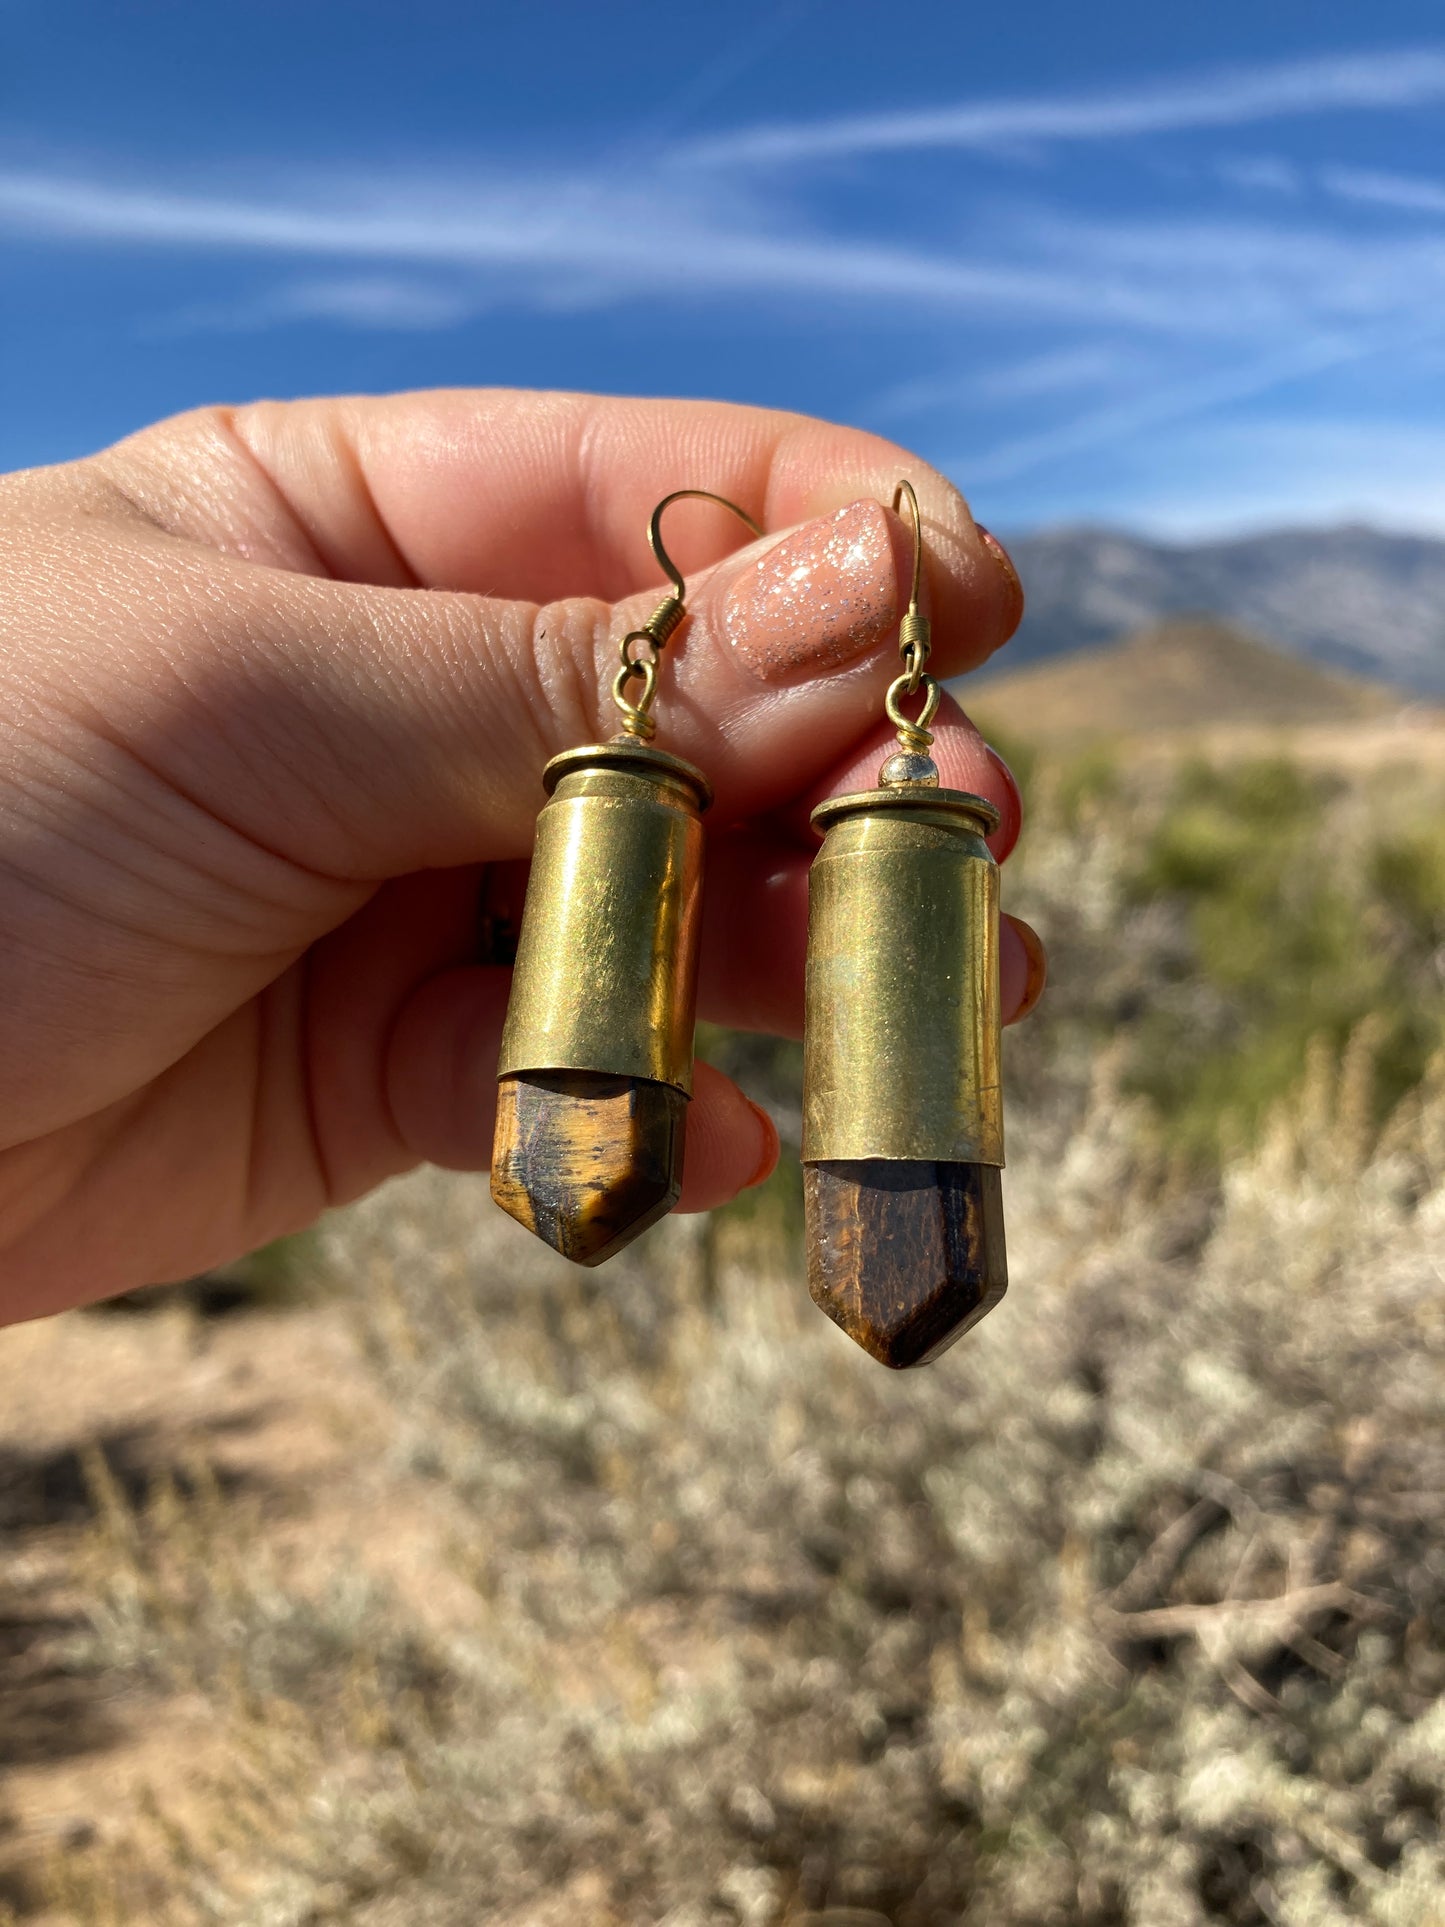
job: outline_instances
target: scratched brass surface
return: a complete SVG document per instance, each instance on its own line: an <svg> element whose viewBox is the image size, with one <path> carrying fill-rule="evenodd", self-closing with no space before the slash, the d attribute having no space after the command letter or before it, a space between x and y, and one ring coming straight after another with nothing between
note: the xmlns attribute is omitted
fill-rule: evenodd
<svg viewBox="0 0 1445 1927"><path fill-rule="evenodd" d="M810 874L802 1157L807 1162L884 1158L1001 1166L1004 1162L1000 1053L998 872L983 837L999 820L990 802L961 792L912 785L831 799L813 812L813 822L827 832Z"/></svg>
<svg viewBox="0 0 1445 1927"><path fill-rule="evenodd" d="M543 776L551 798L540 814L498 1070L499 1078L531 1072L575 1070L654 1080L691 1094L703 840L700 813L711 799L706 779L689 764L642 743L589 745L553 759Z"/></svg>

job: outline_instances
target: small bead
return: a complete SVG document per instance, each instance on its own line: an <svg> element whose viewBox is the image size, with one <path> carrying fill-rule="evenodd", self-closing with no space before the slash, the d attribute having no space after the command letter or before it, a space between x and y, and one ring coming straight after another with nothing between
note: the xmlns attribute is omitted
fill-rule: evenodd
<svg viewBox="0 0 1445 1927"><path fill-rule="evenodd" d="M938 768L931 757L911 751L899 751L888 758L880 770L879 781L881 787L925 786L936 787L940 780Z"/></svg>

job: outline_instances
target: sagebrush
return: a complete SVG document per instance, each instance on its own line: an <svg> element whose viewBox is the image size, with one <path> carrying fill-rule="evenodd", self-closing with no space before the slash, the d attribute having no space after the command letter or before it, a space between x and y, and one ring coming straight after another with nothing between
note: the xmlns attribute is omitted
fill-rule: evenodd
<svg viewBox="0 0 1445 1927"><path fill-rule="evenodd" d="M123 1843L59 1858L44 1876L67 1919L216 1923L667 1923L667 1927L794 1927L805 1921L982 1927L1277 1927L1436 1927L1445 1920L1445 1546L1444 1095L1438 799L1423 780L1329 781L1286 766L1139 771L1102 756L1039 778L1043 814L1007 896L1049 936L1056 977L1042 1016L1009 1041L1011 1293L993 1317L937 1366L898 1378L879 1370L811 1309L799 1274L794 1170L710 1226L674 1219L601 1274L572 1273L491 1211L478 1181L421 1173L333 1221L320 1256L392 1414L377 1450L446 1495L455 1525L447 1556L475 1605L443 1635L406 1601L345 1573L303 1590L268 1552L264 1518L195 1471L130 1500L94 1461L87 1628L67 1663L209 1698L232 1741L205 1821L178 1826L163 1799ZM711 1042L796 1127L795 1053L724 1036Z"/></svg>

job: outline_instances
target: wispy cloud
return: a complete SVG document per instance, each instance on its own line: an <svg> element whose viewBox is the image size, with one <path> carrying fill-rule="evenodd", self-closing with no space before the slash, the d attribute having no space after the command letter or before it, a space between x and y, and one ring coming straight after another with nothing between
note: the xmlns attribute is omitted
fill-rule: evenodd
<svg viewBox="0 0 1445 1927"><path fill-rule="evenodd" d="M434 325L503 301L539 309L582 309L630 301L886 301L941 316L977 313L1104 323L1135 332L1244 341L1319 331L1333 324L1437 312L1445 297L1445 241L1435 234L1354 234L1305 226L1208 220L1084 220L1047 207L1011 209L1006 219L980 206L950 251L903 247L854 233L835 233L732 190L631 184L573 203L569 191L578 176L527 179L445 174L382 178L363 171L245 196L13 169L0 172L0 228L57 241L310 262L315 275L273 298L277 321L308 312L383 326ZM446 294L400 292L390 273L415 268L447 270ZM325 264L355 262L358 273L335 278Z"/></svg>
<svg viewBox="0 0 1445 1927"><path fill-rule="evenodd" d="M1337 167L1322 168L1319 179L1326 190L1344 199L1412 212L1438 215L1445 214L1445 180L1382 171Z"/></svg>
<svg viewBox="0 0 1445 1927"><path fill-rule="evenodd" d="M186 192L75 175L0 170L0 227L51 239L177 250L446 266L472 274L478 297L524 299L533 305L582 307L639 298L744 298L749 295L912 302L942 313L985 311L1096 319L1165 332L1231 326L1230 307L1192 290L1186 307L1166 277L1130 266L1120 272L1077 252L1069 267L1026 244L933 253L781 223L770 208L727 195L622 186L604 196L572 194L578 176L535 181L416 176L406 182L360 174L264 197Z"/></svg>
<svg viewBox="0 0 1445 1927"><path fill-rule="evenodd" d="M1003 150L1018 145L1108 141L1149 134L1252 124L1335 111L1371 111L1445 101L1445 47L1364 52L1219 71L1213 75L1065 95L970 101L940 108L765 125L695 143L687 153L692 163L707 166L783 163L932 148Z"/></svg>
<svg viewBox="0 0 1445 1927"><path fill-rule="evenodd" d="M1121 348L1098 344L1054 350L994 367L972 367L962 373L936 374L898 383L869 398L860 411L867 420L895 421L934 411L951 404L1010 403L1100 386L1117 379L1132 367L1137 371L1137 357L1126 354Z"/></svg>
<svg viewBox="0 0 1445 1927"><path fill-rule="evenodd" d="M1445 301L1445 238L1434 232L1358 232L1306 222L1224 220L1202 217L1169 219L1071 218L1043 212L1028 239L1033 252L1067 270L1085 262L1126 285L1170 290L1181 311L1194 313L1197 334L1272 341L1362 323L1436 327Z"/></svg>
<svg viewBox="0 0 1445 1927"><path fill-rule="evenodd" d="M1248 155L1197 156L1144 198L1110 206L1073 187L1069 171L1037 177L1027 198L975 164L967 197L937 197L926 240L898 240L890 197L838 196L801 180L785 196L767 174L688 166L660 143L647 164L528 168L515 162L390 169L360 165L323 174L279 165L269 174L218 161L175 184L100 163L20 166L0 153L0 232L49 245L169 257L172 312L146 333L242 332L299 325L397 332L451 328L485 312L559 313L647 303L637 327L666 327L665 311L789 318L830 337L889 329L889 350L878 361L890 386L851 413L923 437L925 453L1002 503L1039 500L1084 468L1123 470L1152 448L1157 469L1174 475L1181 442L1255 413L1260 399L1304 381L1326 396L1331 372L1374 359L1373 388L1429 390L1423 370L1445 337L1445 234L1434 224L1348 217L1343 201L1430 215L1445 213L1445 180ZM1445 98L1445 52L1277 67L1194 84L1051 101L982 104L952 113L957 143L1104 139L1133 132ZM882 149L881 121L832 122L828 140L863 127L862 153ZM1006 421L1016 432L980 447Z"/></svg>
<svg viewBox="0 0 1445 1927"><path fill-rule="evenodd" d="M1272 155L1226 156L1217 163L1217 172L1221 180L1248 193L1261 193L1293 199L1301 196L1305 184L1303 172L1294 162Z"/></svg>
<svg viewBox="0 0 1445 1927"><path fill-rule="evenodd" d="M308 323L387 332L428 331L453 327L477 312L478 301L461 290L418 278L395 275L359 275L300 279L232 301L209 301L183 306L159 323L146 324L141 332L152 335L180 335L206 333L244 333Z"/></svg>
<svg viewBox="0 0 1445 1927"><path fill-rule="evenodd" d="M1402 331L1398 328L1358 335L1324 334L1296 342L1250 362L1155 386L1139 394L970 455L967 471L976 484L1010 480L1071 456L1139 438L1142 434L1262 396L1324 372L1384 355L1402 353L1445 334L1445 323Z"/></svg>

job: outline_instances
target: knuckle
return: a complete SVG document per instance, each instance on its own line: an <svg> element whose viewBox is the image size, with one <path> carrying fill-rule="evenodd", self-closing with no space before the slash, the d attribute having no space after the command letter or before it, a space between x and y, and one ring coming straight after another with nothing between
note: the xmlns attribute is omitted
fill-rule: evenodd
<svg viewBox="0 0 1445 1927"><path fill-rule="evenodd" d="M549 720L549 733L559 742L586 741L601 736L615 666L611 611L607 604L592 598L572 598L536 607L526 636L525 657L518 670L527 681L531 701Z"/></svg>

